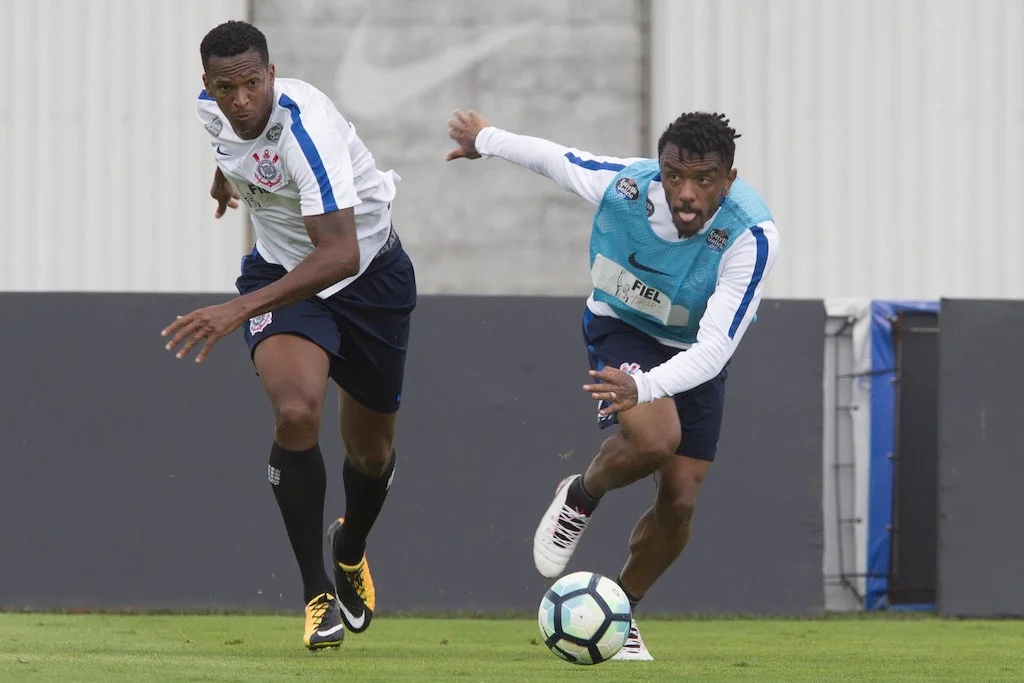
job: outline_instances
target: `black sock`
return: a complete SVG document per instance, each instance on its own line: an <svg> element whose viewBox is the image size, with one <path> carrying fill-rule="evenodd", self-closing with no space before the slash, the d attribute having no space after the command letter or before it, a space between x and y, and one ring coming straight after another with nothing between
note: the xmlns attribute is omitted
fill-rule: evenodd
<svg viewBox="0 0 1024 683"><path fill-rule="evenodd" d="M630 594L630 593L623 585L621 581L621 577L617 577L616 582L627 598L630 604L631 612L635 610L641 599L642 598L636 598Z"/></svg>
<svg viewBox="0 0 1024 683"><path fill-rule="evenodd" d="M591 515L598 505L600 499L592 496L587 492L583 485L584 476L580 475L570 485L567 493L566 504L580 512L587 515Z"/></svg>
<svg viewBox="0 0 1024 683"><path fill-rule="evenodd" d="M352 566L359 563L365 551L367 537L381 510L388 493L394 473L396 456L393 449L390 463L381 478L371 478L359 472L346 457L343 467L343 476L346 499L345 512L345 520L340 533L336 535L333 549L336 560L346 565Z"/></svg>
<svg viewBox="0 0 1024 683"><path fill-rule="evenodd" d="M321 592L335 592L325 570L323 558L323 542L322 538L324 501L326 489L326 474L322 455L318 444L304 451L288 451L275 442L272 448L269 461L268 474L302 578L304 601L308 602Z"/></svg>

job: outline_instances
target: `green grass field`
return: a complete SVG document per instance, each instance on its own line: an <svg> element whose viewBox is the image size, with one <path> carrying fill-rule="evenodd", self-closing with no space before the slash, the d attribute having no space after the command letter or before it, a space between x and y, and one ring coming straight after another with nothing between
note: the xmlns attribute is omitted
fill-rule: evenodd
<svg viewBox="0 0 1024 683"><path fill-rule="evenodd" d="M68 615L0 613L0 682L243 681L512 681L632 680L769 681L1017 681L1024 680L1024 621L955 621L926 617L882 618L826 618L814 620L701 619L640 621L642 631L656 662L610 662L588 667L563 663L542 646L535 620L380 618L367 633L349 636L340 650L310 653L301 646L301 616Z"/></svg>

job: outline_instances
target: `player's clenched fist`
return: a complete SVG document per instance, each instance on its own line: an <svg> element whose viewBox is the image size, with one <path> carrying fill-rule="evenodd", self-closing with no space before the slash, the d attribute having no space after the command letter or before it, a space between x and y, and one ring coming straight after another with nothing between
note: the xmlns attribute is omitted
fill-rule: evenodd
<svg viewBox="0 0 1024 683"><path fill-rule="evenodd" d="M476 138L480 131L489 125L485 119L478 113L472 110L465 112L454 110L452 119L448 121L449 135L459 146L447 154L446 161L462 158L475 159L481 156L475 145Z"/></svg>

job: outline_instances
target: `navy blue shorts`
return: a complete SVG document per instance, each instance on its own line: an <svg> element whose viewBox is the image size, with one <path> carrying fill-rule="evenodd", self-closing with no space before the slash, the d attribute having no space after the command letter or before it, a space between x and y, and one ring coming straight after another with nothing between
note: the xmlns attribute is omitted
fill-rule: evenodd
<svg viewBox="0 0 1024 683"><path fill-rule="evenodd" d="M588 308L583 319L583 335L587 347L590 366L595 371L609 365L626 371L633 362L646 371L665 362L681 350L666 346L649 336L616 318L593 315ZM717 377L691 390L673 397L681 425L681 440L677 454L713 462L717 450L724 408L725 386L728 370L724 369ZM598 424L602 429L619 422L614 414L610 416L598 416ZM608 402L602 401L598 409L606 407Z"/></svg>
<svg viewBox="0 0 1024 683"><path fill-rule="evenodd" d="M315 343L327 353L330 360L329 376L358 402L374 412L395 413L400 405L412 310L416 306L417 294L413 264L395 235L362 275L343 289L326 299L314 297L251 319L243 328L245 340L252 354L259 343L270 336L283 333L301 336ZM255 249L243 258L236 286L241 295L256 290L281 278L287 272L283 266L268 263Z"/></svg>

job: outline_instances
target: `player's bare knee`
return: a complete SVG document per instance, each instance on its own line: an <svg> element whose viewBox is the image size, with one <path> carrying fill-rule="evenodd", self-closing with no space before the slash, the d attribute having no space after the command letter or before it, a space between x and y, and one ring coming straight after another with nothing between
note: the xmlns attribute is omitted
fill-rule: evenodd
<svg viewBox="0 0 1024 683"><path fill-rule="evenodd" d="M706 474L706 470L699 468L688 468L678 472L670 480L658 479L658 490L655 503L655 511L659 518L682 528L689 525L695 510L699 491Z"/></svg>
<svg viewBox="0 0 1024 683"><path fill-rule="evenodd" d="M312 444L318 440L321 420L320 407L317 401L299 397L295 397L279 401L274 405L275 425L279 443L283 440L292 442L299 441L305 442L312 440Z"/></svg>
<svg viewBox="0 0 1024 683"><path fill-rule="evenodd" d="M690 524L696 507L696 499L692 496L681 493L675 495L659 497L655 504L655 511L659 519L679 528L684 528Z"/></svg>
<svg viewBox="0 0 1024 683"><path fill-rule="evenodd" d="M359 472L371 478L379 478L386 473L391 460L392 448L391 440L386 438L376 439L345 439L347 457Z"/></svg>

